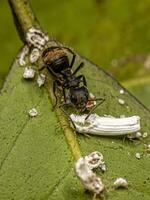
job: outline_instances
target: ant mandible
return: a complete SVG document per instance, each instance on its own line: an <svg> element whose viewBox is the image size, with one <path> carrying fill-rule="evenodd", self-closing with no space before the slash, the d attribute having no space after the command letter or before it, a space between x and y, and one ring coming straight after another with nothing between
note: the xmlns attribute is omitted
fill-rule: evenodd
<svg viewBox="0 0 150 200"><path fill-rule="evenodd" d="M65 105L70 104L76 107L76 109L80 111L81 113L85 111L87 108L88 103L91 101L95 101L100 100L100 104L101 103L105 100L101 98L97 99L90 99L89 96L89 92L87 87L87 83L84 75L82 75L76 76L76 73L83 67L84 63L82 61L79 65L75 70L73 73L72 68L73 66L75 61L76 55L70 48L66 47L57 46L53 46L48 48L47 48L43 51L42 56L43 66L39 69L41 70L45 68L47 68L50 73L54 76L55 80L53 83L53 92L56 99L56 102L54 108L57 104L56 87L56 86L60 86L62 89L64 99L65 103L61 105L60 106L60 107ZM69 63L69 59L66 50L70 53L72 54L72 59L70 65ZM66 90L68 90L68 95L66 99L66 96ZM92 109L86 118L88 118L88 117L93 110L93 109ZM67 103L67 99L69 99L69 103ZM93 108L95 109L99 104L98 105ZM82 83L82 86L79 85Z"/></svg>

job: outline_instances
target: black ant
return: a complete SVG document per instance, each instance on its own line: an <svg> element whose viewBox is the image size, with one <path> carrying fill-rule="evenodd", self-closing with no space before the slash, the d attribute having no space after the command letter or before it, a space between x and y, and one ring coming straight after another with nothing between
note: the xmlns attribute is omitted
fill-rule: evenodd
<svg viewBox="0 0 150 200"><path fill-rule="evenodd" d="M56 79L53 84L53 92L56 99L56 103L54 107L57 105L56 86L60 86L62 89L65 103L59 106L65 106L63 105L71 104L75 106L80 112L84 112L87 108L87 106L91 100L91 102L98 100L104 101L105 100L101 98L99 99L89 99L89 92L87 86L86 80L84 76L85 75L82 75L76 76L76 73L83 67L84 63L82 61L73 73L72 68L75 61L76 55L70 48L58 46L53 46L48 48L47 48L43 51L42 56L43 65L41 69L40 70L44 69L42 68L47 68L48 70L55 78ZM72 54L72 59L70 65L69 63L69 59L66 50ZM66 96L66 90L68 90L68 95L66 99ZM67 103L67 99L69 99L70 103ZM91 114L88 114L87 118ZM79 84L83 83L82 86Z"/></svg>

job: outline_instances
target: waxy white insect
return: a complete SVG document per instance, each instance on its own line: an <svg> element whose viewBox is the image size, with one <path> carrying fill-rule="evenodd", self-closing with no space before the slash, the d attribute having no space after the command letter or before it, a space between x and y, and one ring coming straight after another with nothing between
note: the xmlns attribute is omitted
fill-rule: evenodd
<svg viewBox="0 0 150 200"><path fill-rule="evenodd" d="M126 179L119 177L121 178L117 178L114 182L114 185L116 189L121 187L126 188L128 185L128 183Z"/></svg>
<svg viewBox="0 0 150 200"><path fill-rule="evenodd" d="M32 45L34 47L39 48L37 49L42 50L46 44L49 40L49 37L40 30L33 27L31 27L28 31L26 35L26 41L30 44L28 45Z"/></svg>
<svg viewBox="0 0 150 200"><path fill-rule="evenodd" d="M124 94L126 92L122 89L120 89L119 93L122 94Z"/></svg>
<svg viewBox="0 0 150 200"><path fill-rule="evenodd" d="M23 74L23 78L28 79L33 79L35 75L35 70L30 67L26 67L24 70Z"/></svg>
<svg viewBox="0 0 150 200"><path fill-rule="evenodd" d="M102 117L96 114L91 114L86 120L87 115L86 114L82 115L79 115L71 114L70 117L73 122L75 126L77 131L80 133L87 133L97 135L109 136L122 135L126 135L133 132L136 132L140 130L140 117L138 116L134 116L122 118L106 117Z"/></svg>
<svg viewBox="0 0 150 200"><path fill-rule="evenodd" d="M45 81L45 75L43 74L39 74L37 79L37 83L40 88L42 85L44 85Z"/></svg>
<svg viewBox="0 0 150 200"><path fill-rule="evenodd" d="M28 113L30 117L36 117L38 114L37 110L34 108L31 109L31 111L30 109Z"/></svg>
<svg viewBox="0 0 150 200"><path fill-rule="evenodd" d="M19 62L20 66L25 66L26 64L25 58L29 52L29 48L26 44L21 51L19 55Z"/></svg>
<svg viewBox="0 0 150 200"><path fill-rule="evenodd" d="M145 131L142 136L144 138L146 138L148 135L147 131L146 133Z"/></svg>
<svg viewBox="0 0 150 200"><path fill-rule="evenodd" d="M96 175L92 170L92 169L97 168L101 159L101 156L102 154L96 151L87 156L83 157L82 157L79 159L77 161L75 165L75 171L77 175L81 181L85 189L87 189L95 194L93 195L95 196L101 193L104 189L105 188L103 183L102 182L102 181L99 176L98 178Z"/></svg>
<svg viewBox="0 0 150 200"><path fill-rule="evenodd" d="M40 56L40 52L38 48L33 48L30 54L29 59L30 63L34 63L38 60Z"/></svg>
<svg viewBox="0 0 150 200"><path fill-rule="evenodd" d="M123 99L119 98L118 100L119 104L124 105L125 103L125 101Z"/></svg>
<svg viewBox="0 0 150 200"><path fill-rule="evenodd" d="M141 158L141 153L137 152L135 155L136 158L139 159Z"/></svg>

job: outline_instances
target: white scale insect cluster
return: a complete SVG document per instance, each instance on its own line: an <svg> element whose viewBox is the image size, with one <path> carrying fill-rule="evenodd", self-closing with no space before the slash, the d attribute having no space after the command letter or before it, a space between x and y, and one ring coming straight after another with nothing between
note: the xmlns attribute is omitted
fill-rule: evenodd
<svg viewBox="0 0 150 200"><path fill-rule="evenodd" d="M100 167L102 165L104 165L103 156L100 152L96 151L88 155L89 156L82 157L76 162L75 167L75 171L77 175L81 181L85 189L87 189L92 192L93 192L94 196L99 194L103 191L105 187L100 177L96 176L96 175L93 171L93 169Z"/></svg>
<svg viewBox="0 0 150 200"><path fill-rule="evenodd" d="M30 45L31 45L36 48L39 48L37 49L42 50L49 40L49 37L46 35L40 30L33 27L31 27L28 31L26 35L26 40L30 47Z"/></svg>
<svg viewBox="0 0 150 200"><path fill-rule="evenodd" d="M19 63L21 66L25 66L25 68L23 74L23 78L28 79L33 79L35 75L35 71L31 66L27 66L27 64L25 60L25 58L30 51L29 58L29 62L32 64L37 62L40 56L41 52L41 51L47 43L49 41L49 37L46 35L40 30L33 27L31 27L28 31L26 35L26 40L28 45L25 45L25 46L22 50L19 56ZM45 75L43 74L39 74L37 78L37 83L40 88L45 82Z"/></svg>
<svg viewBox="0 0 150 200"><path fill-rule="evenodd" d="M73 122L75 126L77 131L81 133L87 133L91 134L107 136L127 135L127 134L136 132L140 130L140 117L138 116L134 116L121 118L109 117L102 117L96 114L92 114L86 119L87 114L81 115L79 115L71 114L70 117Z"/></svg>

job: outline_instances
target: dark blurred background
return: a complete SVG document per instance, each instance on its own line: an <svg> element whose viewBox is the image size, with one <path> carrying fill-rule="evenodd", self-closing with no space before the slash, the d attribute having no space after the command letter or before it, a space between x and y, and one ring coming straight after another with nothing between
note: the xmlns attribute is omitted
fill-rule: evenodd
<svg viewBox="0 0 150 200"><path fill-rule="evenodd" d="M71 47L83 56L91 60L95 63L102 67L114 76L149 108L150 108L150 14L150 0L78 0L30 0L30 2L42 27L48 32L50 36ZM9 6L6 0L2 0L0 4L0 43L1 47L0 56L0 86L1 86L8 72L10 66L18 51L22 45L15 28Z"/></svg>

